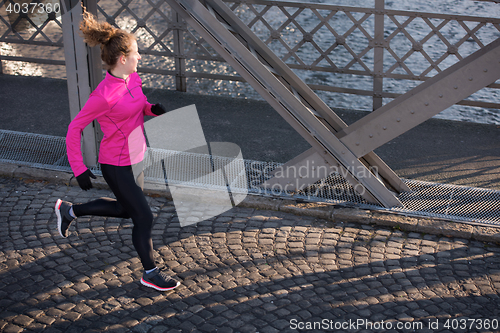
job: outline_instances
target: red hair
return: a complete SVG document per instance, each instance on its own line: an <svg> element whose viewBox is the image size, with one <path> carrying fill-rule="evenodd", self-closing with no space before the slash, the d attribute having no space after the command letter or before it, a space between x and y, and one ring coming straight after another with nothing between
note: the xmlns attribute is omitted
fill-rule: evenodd
<svg viewBox="0 0 500 333"><path fill-rule="evenodd" d="M127 56L130 52L130 46L135 37L131 34L120 29L114 27L110 24L106 22L98 22L94 16L86 11L84 7L83 19L81 22L79 27L83 34L84 41L91 47L100 45L101 49L101 59L105 62L109 69L114 68L120 56Z"/></svg>

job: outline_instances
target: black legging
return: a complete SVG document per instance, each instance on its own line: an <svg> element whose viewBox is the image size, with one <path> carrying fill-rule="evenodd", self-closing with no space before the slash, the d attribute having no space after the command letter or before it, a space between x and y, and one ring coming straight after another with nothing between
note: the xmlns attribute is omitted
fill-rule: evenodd
<svg viewBox="0 0 500 333"><path fill-rule="evenodd" d="M156 267L153 256L152 232L153 220L153 215L144 195L142 188L144 183L143 172L137 178L137 183L132 170L132 166L117 166L101 164L102 175L116 197L116 199L106 198L102 198L83 204L75 204L73 207L74 212L77 217L86 215L112 217L131 218L134 225L132 232L132 238L133 244L139 256L145 270L149 270Z"/></svg>

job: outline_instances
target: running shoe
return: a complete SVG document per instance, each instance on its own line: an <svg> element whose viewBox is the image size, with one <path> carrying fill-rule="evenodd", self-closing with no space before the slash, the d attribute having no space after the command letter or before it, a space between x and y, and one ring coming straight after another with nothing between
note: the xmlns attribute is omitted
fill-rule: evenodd
<svg viewBox="0 0 500 333"><path fill-rule="evenodd" d="M161 271L158 268L148 274L144 273L141 279L141 283L146 286L153 288L159 291L167 291L172 290L179 286L180 282L177 281L168 276L167 274Z"/></svg>
<svg viewBox="0 0 500 333"><path fill-rule="evenodd" d="M70 233L68 231L70 224L76 219L71 216L69 212L72 205L71 203L58 199L55 205L55 212L57 216L58 221L57 222L59 234L66 239Z"/></svg>

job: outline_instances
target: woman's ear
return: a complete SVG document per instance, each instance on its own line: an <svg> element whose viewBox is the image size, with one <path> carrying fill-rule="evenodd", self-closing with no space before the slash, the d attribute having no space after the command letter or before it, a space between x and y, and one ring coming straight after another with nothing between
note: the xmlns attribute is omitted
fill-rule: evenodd
<svg viewBox="0 0 500 333"><path fill-rule="evenodd" d="M120 63L125 64L126 60L126 59L125 55L121 54L123 55L120 55L119 60Z"/></svg>

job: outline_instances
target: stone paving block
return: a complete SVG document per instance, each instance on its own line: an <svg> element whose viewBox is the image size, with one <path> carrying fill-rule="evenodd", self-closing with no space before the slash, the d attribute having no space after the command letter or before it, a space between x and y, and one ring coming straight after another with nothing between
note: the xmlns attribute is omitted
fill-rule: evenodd
<svg viewBox="0 0 500 333"><path fill-rule="evenodd" d="M372 213L365 210L356 209L334 208L332 215L332 220L336 222L341 222L345 223L352 222L368 224L371 223L372 217Z"/></svg>
<svg viewBox="0 0 500 333"><path fill-rule="evenodd" d="M406 220L406 225L430 228L448 237L443 237L408 228L376 213L357 209L353 215L338 208L333 209L333 222L321 220L321 211L306 217L295 207L294 213L237 207L217 218L182 229L171 212L175 209L170 201L151 198L156 214L155 236L156 260L183 283L175 292L160 293L139 284L142 268L131 243L131 221L93 217L78 219L76 231L69 239L60 239L53 231L55 217L52 206L57 196L81 202L110 194L105 190L82 191L63 185L26 183L12 178L0 178L0 202L18 208L15 213L2 216L8 235L0 234L0 331L22 329L73 332L92 331L191 332L206 331L231 332L289 332L291 319L312 320L347 318L364 318L374 321L399 319L421 321L440 314L476 314L493 317L500 301L497 295L500 286L499 247L494 243L484 244L482 240L492 240L496 235L493 230L472 229L456 230L435 221L423 223L421 219ZM279 201L276 209L292 203ZM375 222L383 218L386 226ZM21 187L25 196L18 194Z"/></svg>
<svg viewBox="0 0 500 333"><path fill-rule="evenodd" d="M299 214L305 216L313 216L313 217L327 220L331 218L333 209L332 205L324 203L288 203L284 200L283 203L279 206L279 210L286 213Z"/></svg>
<svg viewBox="0 0 500 333"><path fill-rule="evenodd" d="M445 236L450 237L457 237L471 239L474 228L472 225L463 224L444 221L424 219L420 219L417 226L416 231L421 232L439 233Z"/></svg>
<svg viewBox="0 0 500 333"><path fill-rule="evenodd" d="M472 233L473 238L480 241L499 243L500 243L500 232L499 228L495 227L477 226L473 226Z"/></svg>

